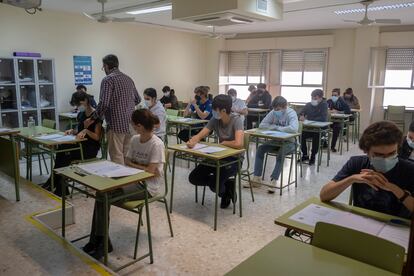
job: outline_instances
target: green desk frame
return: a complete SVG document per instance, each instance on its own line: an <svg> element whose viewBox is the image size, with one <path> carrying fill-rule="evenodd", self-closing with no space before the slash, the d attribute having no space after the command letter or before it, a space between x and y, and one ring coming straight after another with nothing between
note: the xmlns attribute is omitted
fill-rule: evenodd
<svg viewBox="0 0 414 276"><path fill-rule="evenodd" d="M323 122L308 121L303 123L303 132L307 132L318 133L319 137L319 150L317 166L317 172L319 172L322 161L323 148L321 144L322 135L323 135L327 134L328 138L327 159L327 167L329 167L330 157L330 146L331 132L329 128L329 126L333 123L329 122L327 122L322 126L323 125L319 125ZM319 124L314 124L317 123Z"/></svg>
<svg viewBox="0 0 414 276"><path fill-rule="evenodd" d="M342 128L339 135L339 139L340 155L344 154L343 153L343 130L346 130L347 142L346 140L347 146L347 151L349 151L349 127L350 119L352 116L352 114L337 114L333 113L332 115L331 113L331 122L334 123L340 123L342 127Z"/></svg>

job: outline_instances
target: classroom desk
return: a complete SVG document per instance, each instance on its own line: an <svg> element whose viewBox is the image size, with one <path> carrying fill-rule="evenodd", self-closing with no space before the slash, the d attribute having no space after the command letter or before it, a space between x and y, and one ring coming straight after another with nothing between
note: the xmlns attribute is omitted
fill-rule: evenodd
<svg viewBox="0 0 414 276"><path fill-rule="evenodd" d="M304 120L306 121L303 121L303 132L307 132L318 133L319 137L319 150L317 166L317 172L319 172L320 164L321 166L322 160L323 148L321 143L321 139L323 135L327 135L328 139L327 158L327 165L329 168L330 154L330 144L331 132L329 126L333 123L329 122L320 122L308 120Z"/></svg>
<svg viewBox="0 0 414 276"><path fill-rule="evenodd" d="M339 134L339 139L340 155L344 154L343 153L343 130L346 129L346 134L347 142L346 140L347 146L347 151L349 151L349 125L350 119L352 116L352 114L332 113L330 114L331 120L329 120L333 123L340 123L342 127Z"/></svg>
<svg viewBox="0 0 414 276"><path fill-rule="evenodd" d="M45 140L39 139L40 136L48 134L64 134L57 130L39 126L35 126L35 136L32 136L30 128L26 127L17 129L21 132L17 135L19 139L25 143L26 151L26 163L28 168L26 178L32 181L32 152L33 146L35 146L46 152L50 155L51 177L51 188L54 192L54 174L53 170L54 164L54 159L57 153L68 152L73 151L80 150L81 160L83 160L83 150L81 144L82 141L86 141L86 139L77 139L73 141L69 141L61 142L50 140ZM67 149L58 149L58 145L66 145L77 145L79 146Z"/></svg>
<svg viewBox="0 0 414 276"><path fill-rule="evenodd" d="M282 168L280 178L280 187L275 187L280 190L280 195L282 195L282 188L288 187L292 184L295 184L295 187L297 187L297 147L298 143L297 143L296 139L300 139L300 133L284 133L280 135L272 135L264 134L263 131L267 131L270 129L261 129L257 128L248 130L244 132L250 135L250 141L252 141L252 138L256 138L256 143L258 143L259 138L270 140L277 146L283 146L286 144L292 143L292 139L296 140L295 141L294 157L295 175L295 179L293 182L289 182L290 180L290 176L287 184L283 186L283 167L284 159L282 162Z"/></svg>
<svg viewBox="0 0 414 276"><path fill-rule="evenodd" d="M15 137L20 131L8 129L0 129L0 153L1 151L0 160L0 169L9 176L14 178L15 187L16 201L20 201L20 197L19 188L20 181L19 158L19 154L17 150L16 144ZM5 139L6 136L9 139Z"/></svg>
<svg viewBox="0 0 414 276"><path fill-rule="evenodd" d="M189 138L191 138L191 130L201 129L210 121L208 120L204 120L191 118L187 118L176 116L167 115L167 125L168 123L167 129L173 125L177 126L177 131L181 131L183 129L188 129L189 131ZM179 143L178 138L177 136L177 143ZM179 135L178 134L177 132L175 136Z"/></svg>
<svg viewBox="0 0 414 276"><path fill-rule="evenodd" d="M298 275L317 276L324 275L347 276L351 275L358 276L385 276L398 275L379 268L335 253L285 237L278 237L225 275L230 276L245 276L258 275L262 276L285 275Z"/></svg>
<svg viewBox="0 0 414 276"><path fill-rule="evenodd" d="M105 209L105 214L104 245L104 264L107 265L108 259L109 218L109 208L110 204L129 197L137 193L135 192L112 198L109 198L108 193L117 189L128 185L141 182L145 185L145 181L155 175L146 172L142 172L131 176L118 178L111 178L88 174L81 169L75 166L71 166L63 168L55 169L55 172L68 179L102 194L103 195L102 199L104 203ZM145 192L145 203L147 227L148 235L149 251L150 252L115 270L119 270L139 261L149 256L152 264L153 260L151 231L149 215L148 200L147 189ZM62 236L65 237L65 219L66 185L67 187L66 181L63 181L62 194ZM96 199L97 200L101 200L101 199L97 199L95 194L89 192L85 189L81 189L74 187L73 188L80 192ZM89 236L85 236L73 241L80 240Z"/></svg>
<svg viewBox="0 0 414 276"><path fill-rule="evenodd" d="M217 144L211 143L202 143L210 146L221 147L226 150L210 154L199 152L199 151L187 148L186 145L180 144L168 146L168 149L174 151L173 156L171 183L170 204L170 212L172 212L173 208L174 182L176 158L193 162L199 165L200 164L216 168L216 188L215 199L214 222L214 230L217 230L218 195L219 185L220 168L225 167L232 164L237 163L239 168L238 173L238 183L239 193L238 197L239 203L239 213L242 218L242 205L241 182L241 172L243 155L245 151L244 149L234 149ZM237 157L237 160L231 161L224 161L224 159L229 157ZM233 204L233 214L235 214L235 204Z"/></svg>
<svg viewBox="0 0 414 276"><path fill-rule="evenodd" d="M302 203L286 213L279 217L275 220L275 224L294 230L302 234L306 234L312 237L314 232L314 227L309 225L298 222L290 219L291 216L311 204L315 204L327 207L341 210L351 212L356 214L374 219L383 222L387 222L393 219L402 220L409 225L411 221L402 218L366 209L354 206L349 205L344 203L335 202L325 203L321 202L319 198L313 197Z"/></svg>
<svg viewBox="0 0 414 276"><path fill-rule="evenodd" d="M357 138L359 141L360 133L360 120L362 109L351 109L351 111L354 116L355 120L353 124L353 142L355 145Z"/></svg>
<svg viewBox="0 0 414 276"><path fill-rule="evenodd" d="M65 121L69 121L70 130L71 129L73 129L77 124L77 119L78 113L72 112L64 112L66 113L61 113L59 114L59 118Z"/></svg>
<svg viewBox="0 0 414 276"><path fill-rule="evenodd" d="M253 116L257 117L257 123L256 127L259 127L259 125L262 119L268 114L270 110L269 109L261 108L248 108L248 115L245 117L249 116ZM247 123L247 118L245 120Z"/></svg>

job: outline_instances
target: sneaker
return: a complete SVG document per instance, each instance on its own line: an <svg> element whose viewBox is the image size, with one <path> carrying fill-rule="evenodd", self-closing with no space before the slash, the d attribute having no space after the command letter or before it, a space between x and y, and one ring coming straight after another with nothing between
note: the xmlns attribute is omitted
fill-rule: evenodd
<svg viewBox="0 0 414 276"><path fill-rule="evenodd" d="M261 177L259 176L253 176L253 179L252 177L250 183L247 183L242 186L245 188L250 188L250 184L252 188L257 188L261 186L262 182Z"/></svg>
<svg viewBox="0 0 414 276"><path fill-rule="evenodd" d="M88 242L82 249L85 253L90 254L94 251L95 251L96 247L96 244L91 242Z"/></svg>
<svg viewBox="0 0 414 276"><path fill-rule="evenodd" d="M270 183L271 188L270 186L268 189L268 193L270 194L274 194L276 190L277 180L273 179L272 179Z"/></svg>
<svg viewBox="0 0 414 276"><path fill-rule="evenodd" d="M307 155L303 155L301 159L302 162L305 161L309 160L309 156Z"/></svg>
<svg viewBox="0 0 414 276"><path fill-rule="evenodd" d="M308 164L311 166L315 164L315 158L316 160L315 156L311 156L311 157Z"/></svg>
<svg viewBox="0 0 414 276"><path fill-rule="evenodd" d="M102 240L99 243L92 252L88 253L90 255L96 259L96 260L100 260L104 255L104 244ZM108 253L110 253L113 251L113 247L110 238L108 241Z"/></svg>
<svg viewBox="0 0 414 276"><path fill-rule="evenodd" d="M331 152L336 153L338 151L334 148L331 148Z"/></svg>

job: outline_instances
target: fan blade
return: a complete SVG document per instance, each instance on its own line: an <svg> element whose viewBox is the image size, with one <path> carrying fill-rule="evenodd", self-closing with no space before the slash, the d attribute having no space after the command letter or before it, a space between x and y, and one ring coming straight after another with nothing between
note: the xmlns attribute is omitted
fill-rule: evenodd
<svg viewBox="0 0 414 276"><path fill-rule="evenodd" d="M112 18L112 22L120 22L118 23L127 22L134 22L135 20L135 18L133 17L128 17L124 18Z"/></svg>
<svg viewBox="0 0 414 276"><path fill-rule="evenodd" d="M343 20L343 22L355 23L359 23L359 21L355 20Z"/></svg>
<svg viewBox="0 0 414 276"><path fill-rule="evenodd" d="M382 24L401 24L401 20L399 19L375 19L375 23Z"/></svg>
<svg viewBox="0 0 414 276"><path fill-rule="evenodd" d="M94 17L84 12L83 11L83 15L87 17L92 20L96 20L94 21L98 20Z"/></svg>

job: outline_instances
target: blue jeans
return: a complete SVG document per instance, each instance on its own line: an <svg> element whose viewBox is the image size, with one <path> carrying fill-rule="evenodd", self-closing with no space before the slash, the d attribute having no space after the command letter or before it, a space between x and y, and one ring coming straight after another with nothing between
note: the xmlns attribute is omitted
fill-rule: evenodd
<svg viewBox="0 0 414 276"><path fill-rule="evenodd" d="M283 168L283 162L286 155L291 154L295 149L295 144L293 143L286 144L282 146L276 144L272 142L266 142L258 147L255 158L254 176L261 176L263 172L263 166L265 153L270 152L276 152L277 154L275 166L273 171L271 175L271 179L278 180L280 175Z"/></svg>

